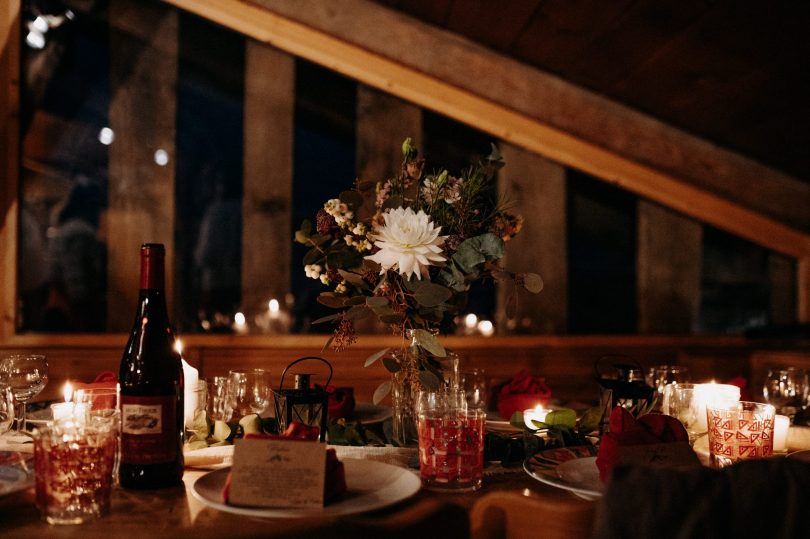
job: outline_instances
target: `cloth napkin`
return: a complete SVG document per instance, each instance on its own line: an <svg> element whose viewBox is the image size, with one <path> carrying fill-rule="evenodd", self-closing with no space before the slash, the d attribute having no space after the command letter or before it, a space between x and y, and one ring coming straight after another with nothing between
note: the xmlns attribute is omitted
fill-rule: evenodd
<svg viewBox="0 0 810 539"><path fill-rule="evenodd" d="M612 411L609 421L609 432L604 433L601 438L596 463L599 470L600 478L603 482L608 480L614 467L621 462L632 462L636 456L639 463L657 466L672 465L699 465L698 459L688 444L688 434L680 421L670 416L653 413L644 415L637 419L624 408L617 406ZM652 448L661 444L675 444L683 444L677 448ZM657 455L648 455L642 453L646 449L660 449ZM642 452L635 449L627 449L636 446L652 446L647 448L641 447Z"/></svg>
<svg viewBox="0 0 810 539"><path fill-rule="evenodd" d="M514 412L533 408L538 404L547 405L551 398L551 390L545 382L544 378L532 376L527 369L518 372L509 383L505 384L500 390L498 396L498 412L503 419L509 420Z"/></svg>

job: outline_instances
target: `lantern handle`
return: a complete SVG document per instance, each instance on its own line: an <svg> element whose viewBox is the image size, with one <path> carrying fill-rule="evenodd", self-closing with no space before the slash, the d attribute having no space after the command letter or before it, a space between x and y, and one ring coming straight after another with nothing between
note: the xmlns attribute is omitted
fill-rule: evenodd
<svg viewBox="0 0 810 539"><path fill-rule="evenodd" d="M330 362L323 358L316 356L306 356L295 360L286 367L282 373L282 374L279 386L279 392L283 388L283 384L287 371L296 364L303 361L308 360L316 360L320 361L324 363L328 366L329 370L329 375L326 382L325 386L328 386L330 382L333 375L333 369Z"/></svg>

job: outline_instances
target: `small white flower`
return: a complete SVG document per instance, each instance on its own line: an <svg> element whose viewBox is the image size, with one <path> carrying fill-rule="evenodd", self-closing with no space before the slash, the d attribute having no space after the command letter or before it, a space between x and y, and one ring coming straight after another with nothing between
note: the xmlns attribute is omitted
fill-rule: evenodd
<svg viewBox="0 0 810 539"><path fill-rule="evenodd" d="M320 275L320 281L325 285L329 285L330 281L327 274L325 273Z"/></svg>
<svg viewBox="0 0 810 539"><path fill-rule="evenodd" d="M351 246L355 244L356 243L355 238L351 235L346 235L344 238L345 241L347 245Z"/></svg>
<svg viewBox="0 0 810 539"><path fill-rule="evenodd" d="M371 237L374 241L374 245L380 249L378 252L365 258L375 261L381 265L383 272L389 269L395 269L401 274L409 278L414 274L420 279L428 276L428 266L442 263L446 261L441 248L447 236L438 236L442 227L435 227L429 216L421 210L416 214L411 208L400 207L383 213L384 225L376 227Z"/></svg>
<svg viewBox="0 0 810 539"><path fill-rule="evenodd" d="M306 276L313 279L317 279L321 276L322 268L319 264L311 264L304 267Z"/></svg>
<svg viewBox="0 0 810 539"><path fill-rule="evenodd" d="M357 223L353 229L352 228L352 232L354 235L361 236L365 236L368 231L366 225L363 223Z"/></svg>
<svg viewBox="0 0 810 539"><path fill-rule="evenodd" d="M338 294L344 294L348 291L346 286L345 283L341 282L335 287L334 292Z"/></svg>

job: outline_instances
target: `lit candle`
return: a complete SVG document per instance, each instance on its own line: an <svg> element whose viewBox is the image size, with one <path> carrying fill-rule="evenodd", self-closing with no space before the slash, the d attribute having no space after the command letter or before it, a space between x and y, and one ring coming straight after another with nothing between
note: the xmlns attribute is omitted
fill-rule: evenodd
<svg viewBox="0 0 810 539"><path fill-rule="evenodd" d="M539 428L532 422L535 421L544 422L548 413L552 410L545 409L542 405L538 405L534 407L536 408L524 410L523 414L524 424L530 429L536 430Z"/></svg>
<svg viewBox="0 0 810 539"><path fill-rule="evenodd" d="M176 348L181 357L181 361L183 370L184 388L184 423L187 424L192 420L198 404L198 398L195 391L199 378L199 371L186 362L182 357L182 342L178 339L176 342Z"/></svg>
<svg viewBox="0 0 810 539"><path fill-rule="evenodd" d="M73 400L73 388L69 381L64 385L63 389L63 393L64 399L65 402L69 402Z"/></svg>
<svg viewBox="0 0 810 539"><path fill-rule="evenodd" d="M783 452L787 451L787 440L790 423L789 417L782 415L775 415L773 451L776 452Z"/></svg>
<svg viewBox="0 0 810 539"><path fill-rule="evenodd" d="M275 319L279 318L280 314L280 305L278 299L271 299L268 304L268 309L270 318Z"/></svg>
<svg viewBox="0 0 810 539"><path fill-rule="evenodd" d="M479 331L483 336L488 337L494 335L495 330L492 322L488 320L481 320L477 326Z"/></svg>
<svg viewBox="0 0 810 539"><path fill-rule="evenodd" d="M740 388L736 386L728 384L718 384L713 381L705 384L695 384L695 397L698 409L697 414L697 420L700 432L704 432L708 431L707 413L706 410L707 405L720 405L725 402L731 401L737 403L740 399Z"/></svg>
<svg viewBox="0 0 810 539"><path fill-rule="evenodd" d="M234 313L234 319L233 328L235 332L239 334L243 334L247 333L248 329L247 323L245 315L241 312Z"/></svg>

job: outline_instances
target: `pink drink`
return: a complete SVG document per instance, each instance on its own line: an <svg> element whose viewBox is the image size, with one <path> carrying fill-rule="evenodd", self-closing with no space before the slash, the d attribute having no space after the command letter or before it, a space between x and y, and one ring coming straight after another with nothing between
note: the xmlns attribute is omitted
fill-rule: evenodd
<svg viewBox="0 0 810 539"><path fill-rule="evenodd" d="M78 524L105 514L109 511L110 495L113 479L113 467L116 448L116 437L114 431L83 428L69 433L50 429L40 429L35 439L34 450L34 460L36 483L36 501L44 519L51 524Z"/></svg>
<svg viewBox="0 0 810 539"><path fill-rule="evenodd" d="M419 434L420 474L423 486L432 490L442 490L453 491L476 490L481 487L483 470L483 444L485 417L484 412L472 410L465 412L430 415L420 414L418 426Z"/></svg>

